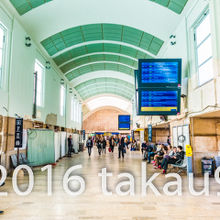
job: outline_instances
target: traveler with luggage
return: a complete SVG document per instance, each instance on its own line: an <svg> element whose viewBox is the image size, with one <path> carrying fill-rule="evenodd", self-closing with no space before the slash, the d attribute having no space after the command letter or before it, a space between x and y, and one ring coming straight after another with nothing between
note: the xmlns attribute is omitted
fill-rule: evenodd
<svg viewBox="0 0 220 220"><path fill-rule="evenodd" d="M90 136L87 141L86 146L88 149L88 153L90 158L91 155L93 144L92 138Z"/></svg>

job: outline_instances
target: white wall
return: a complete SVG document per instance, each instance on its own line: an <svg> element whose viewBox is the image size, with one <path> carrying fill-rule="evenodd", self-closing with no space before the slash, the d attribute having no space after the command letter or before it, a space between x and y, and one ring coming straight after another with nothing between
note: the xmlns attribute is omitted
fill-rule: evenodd
<svg viewBox="0 0 220 220"><path fill-rule="evenodd" d="M186 109L182 109L182 113L185 113L187 110L187 115L191 116L215 109L219 110L220 104L220 37L220 1L218 0L203 1L197 0L194 5L189 12L185 16L179 24L176 30L171 34L176 35L176 45L172 46L168 42L163 49L159 55L163 58L182 58L183 64L182 68L183 78L188 76L188 91L187 104ZM196 70L196 61L195 56L194 41L193 28L195 24L208 7L211 16L212 42L213 46L214 72L214 79L208 82L201 86L199 86L197 76L198 78L198 74ZM152 117L154 118L145 117L146 120L139 120L142 126L151 123L156 123L160 122L159 117ZM169 119L174 119L177 117L169 117Z"/></svg>
<svg viewBox="0 0 220 220"><path fill-rule="evenodd" d="M11 17L0 3L0 21L7 29L8 36L7 37L7 49L3 85L0 89L0 115L8 115L14 117L15 113L26 118L32 118L33 108L34 73L35 60L37 59L44 65L46 64L46 60L33 41L31 47L25 47L25 37L30 35L26 33L22 26L21 26L17 20ZM81 123L77 123L70 120L71 107L70 102L72 94L69 93L69 83L65 81L65 84L67 95L66 117L60 115L60 87L61 73L52 66L50 70L45 69L45 83L44 106L40 108L36 107L40 117L36 119L45 122L47 115L51 113L57 114L57 125L60 126L71 128L81 129ZM3 106L9 110L8 114L3 108ZM7 86L9 81L9 87Z"/></svg>

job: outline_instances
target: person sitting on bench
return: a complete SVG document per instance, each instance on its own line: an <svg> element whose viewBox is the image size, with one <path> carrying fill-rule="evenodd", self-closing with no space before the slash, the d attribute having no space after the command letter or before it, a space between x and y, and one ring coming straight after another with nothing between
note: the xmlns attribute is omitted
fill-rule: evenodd
<svg viewBox="0 0 220 220"><path fill-rule="evenodd" d="M155 156L154 157L154 162L155 160L154 167L156 169L161 168L161 161L168 150L167 145L166 147L163 143L161 146L161 149L158 151L157 152Z"/></svg>
<svg viewBox="0 0 220 220"><path fill-rule="evenodd" d="M176 155L171 157L165 157L161 165L161 166L163 169L163 174L166 174L168 166L168 164L181 164L184 159L185 153L183 150L182 146L178 146L177 149Z"/></svg>

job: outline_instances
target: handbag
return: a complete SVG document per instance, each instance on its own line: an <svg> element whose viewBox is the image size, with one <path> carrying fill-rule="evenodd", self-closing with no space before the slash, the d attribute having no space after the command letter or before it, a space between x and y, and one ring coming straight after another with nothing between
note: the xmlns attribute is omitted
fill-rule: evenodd
<svg viewBox="0 0 220 220"><path fill-rule="evenodd" d="M111 148L109 146L108 151L111 152Z"/></svg>

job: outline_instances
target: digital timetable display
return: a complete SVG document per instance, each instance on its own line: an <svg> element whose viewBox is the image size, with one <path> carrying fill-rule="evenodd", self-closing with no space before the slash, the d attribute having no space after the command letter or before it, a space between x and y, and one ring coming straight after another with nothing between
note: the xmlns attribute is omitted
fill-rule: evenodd
<svg viewBox="0 0 220 220"><path fill-rule="evenodd" d="M130 130L130 115L119 115L118 118L118 130Z"/></svg>
<svg viewBox="0 0 220 220"><path fill-rule="evenodd" d="M139 60L139 66L138 79L139 87L144 87L148 86L149 87L162 85L173 86L177 86L181 84L181 59L145 59L143 60Z"/></svg>
<svg viewBox="0 0 220 220"><path fill-rule="evenodd" d="M150 89L150 90L143 89L138 92L139 100L138 106L139 115L177 115L180 111L180 90L178 89Z"/></svg>

